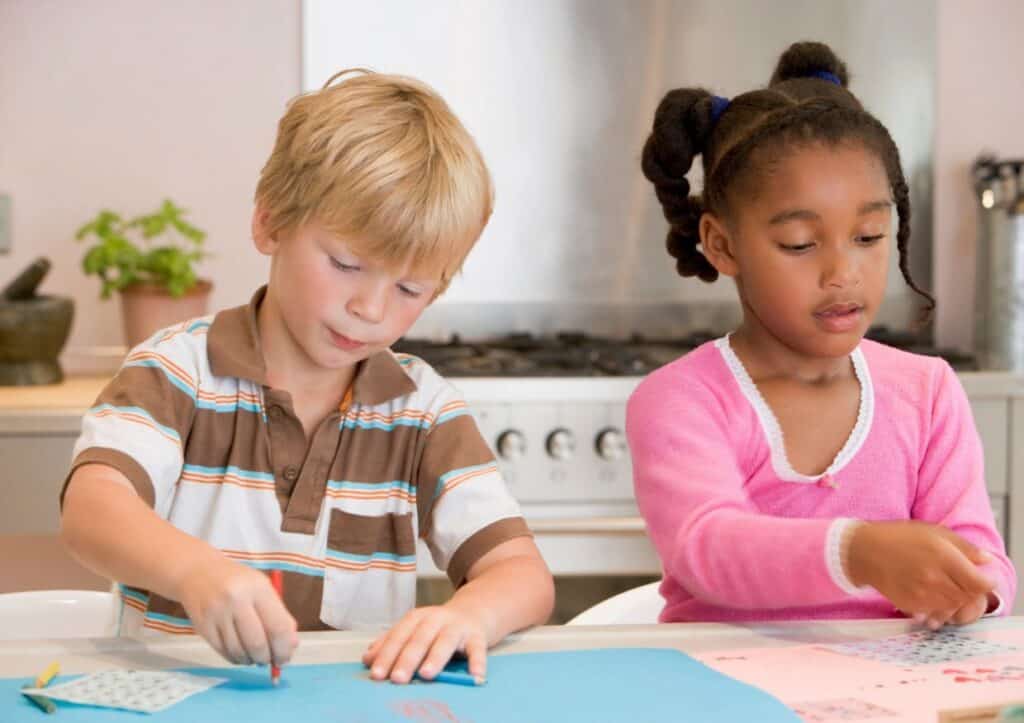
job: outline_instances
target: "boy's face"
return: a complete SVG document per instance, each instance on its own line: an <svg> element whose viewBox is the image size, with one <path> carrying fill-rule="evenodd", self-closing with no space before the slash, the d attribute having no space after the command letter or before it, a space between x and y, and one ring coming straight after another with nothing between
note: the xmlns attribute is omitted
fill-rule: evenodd
<svg viewBox="0 0 1024 723"><path fill-rule="evenodd" d="M404 334L435 296L441 279L418 277L408 266L397 269L357 256L346 242L312 221L292 232L272 239L264 230L266 216L257 208L253 221L253 233L257 248L272 259L268 294L296 346L318 367L329 369L344 368L390 346Z"/></svg>

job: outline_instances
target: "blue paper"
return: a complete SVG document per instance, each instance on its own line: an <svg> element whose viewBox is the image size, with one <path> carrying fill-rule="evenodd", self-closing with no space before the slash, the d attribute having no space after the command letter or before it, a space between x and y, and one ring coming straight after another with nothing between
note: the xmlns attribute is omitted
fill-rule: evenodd
<svg viewBox="0 0 1024 723"><path fill-rule="evenodd" d="M535 723L619 723L671 721L720 722L799 723L799 717L772 696L715 671L676 650L625 648L490 656L486 685L479 687L421 682L403 686L371 681L362 664L290 665L283 668L279 687L271 686L267 668L187 669L191 673L229 678L227 682L153 715L74 705L58 701L57 723L154 720L185 723L328 721L336 723ZM0 680L0 721L7 723L44 723L45 715L18 692L28 678Z"/></svg>

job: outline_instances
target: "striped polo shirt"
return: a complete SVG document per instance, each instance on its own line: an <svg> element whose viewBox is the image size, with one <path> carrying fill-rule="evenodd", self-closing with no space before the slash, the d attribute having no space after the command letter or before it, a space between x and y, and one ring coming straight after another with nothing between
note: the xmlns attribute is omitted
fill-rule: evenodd
<svg viewBox="0 0 1024 723"><path fill-rule="evenodd" d="M122 366L83 419L82 432L74 448L72 470L85 463L102 463L120 470L161 517L237 561L258 569L284 571L284 600L302 630L376 627L394 622L415 606L416 539L423 538L436 564L458 586L476 560L504 541L530 533L466 404L449 384L420 358L383 351L361 362L343 402L307 438L286 391L267 386L255 315L266 289L262 288L249 304L162 330L130 352ZM189 633L193 630L181 604L144 590L122 586L121 634Z"/></svg>

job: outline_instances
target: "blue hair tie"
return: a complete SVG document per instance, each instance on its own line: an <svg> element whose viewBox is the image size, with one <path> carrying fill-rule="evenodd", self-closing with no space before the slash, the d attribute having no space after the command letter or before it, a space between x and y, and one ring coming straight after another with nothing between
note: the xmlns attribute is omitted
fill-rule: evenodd
<svg viewBox="0 0 1024 723"><path fill-rule="evenodd" d="M712 124L716 124L721 115L722 115L729 106L731 102L730 99L714 95L711 98L711 118Z"/></svg>
<svg viewBox="0 0 1024 723"><path fill-rule="evenodd" d="M810 73L809 77L814 77L832 83L841 87L843 85L841 79L833 73L822 70L817 70Z"/></svg>

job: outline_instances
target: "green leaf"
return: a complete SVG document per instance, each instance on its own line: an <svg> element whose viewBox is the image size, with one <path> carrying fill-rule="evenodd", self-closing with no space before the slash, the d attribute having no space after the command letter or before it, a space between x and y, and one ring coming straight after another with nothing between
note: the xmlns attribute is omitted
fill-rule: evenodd
<svg viewBox="0 0 1024 723"><path fill-rule="evenodd" d="M187 211L165 198L155 212L140 215L126 221L112 211L104 209L77 230L76 238L80 240L90 235L95 239L82 258L83 273L99 275L103 282L101 296L108 298L112 290L119 290L139 281L151 282L162 286L175 296L180 296L194 286L197 278L193 265L207 256L200 248L207 234L181 218ZM155 245L148 242L158 239L167 239L166 243ZM140 247L135 241L147 241Z"/></svg>

